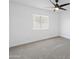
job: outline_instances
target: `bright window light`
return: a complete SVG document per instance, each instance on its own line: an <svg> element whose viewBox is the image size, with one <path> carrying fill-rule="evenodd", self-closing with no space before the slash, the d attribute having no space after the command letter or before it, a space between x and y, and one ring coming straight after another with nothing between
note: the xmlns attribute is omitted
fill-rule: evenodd
<svg viewBox="0 0 79 59"><path fill-rule="evenodd" d="M44 15L33 15L33 29L36 30L47 30L49 27L49 17Z"/></svg>

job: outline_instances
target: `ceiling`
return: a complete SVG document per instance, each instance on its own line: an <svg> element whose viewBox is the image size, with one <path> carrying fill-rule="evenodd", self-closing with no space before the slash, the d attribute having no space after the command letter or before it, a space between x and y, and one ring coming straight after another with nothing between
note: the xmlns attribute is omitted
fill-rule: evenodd
<svg viewBox="0 0 79 59"><path fill-rule="evenodd" d="M44 9L48 9L53 6L50 2L49 0L8 0L11 2L17 2L22 4L27 5L38 8ZM59 4L62 4L70 2L70 0L59 0ZM65 6L64 8L69 9L69 6ZM55 4L55 0L51 0L54 2Z"/></svg>

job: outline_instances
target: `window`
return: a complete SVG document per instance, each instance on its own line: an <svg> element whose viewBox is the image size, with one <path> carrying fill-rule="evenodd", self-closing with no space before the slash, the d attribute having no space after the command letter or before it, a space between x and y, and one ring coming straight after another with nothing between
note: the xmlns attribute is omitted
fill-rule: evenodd
<svg viewBox="0 0 79 59"><path fill-rule="evenodd" d="M33 29L36 30L47 30L49 26L49 20L48 16L42 15L33 15Z"/></svg>

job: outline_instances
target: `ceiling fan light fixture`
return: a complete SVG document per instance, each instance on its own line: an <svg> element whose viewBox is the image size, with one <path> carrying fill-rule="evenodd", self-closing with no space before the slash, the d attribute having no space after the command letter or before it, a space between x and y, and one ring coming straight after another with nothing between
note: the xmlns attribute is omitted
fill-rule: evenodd
<svg viewBox="0 0 79 59"><path fill-rule="evenodd" d="M49 0L54 6L54 8L55 6L54 11L63 10L65 11L66 9L62 7L69 5L71 4L69 3L61 4L60 6L59 2L58 4L59 0L55 0L56 3L54 3L50 0Z"/></svg>
<svg viewBox="0 0 79 59"><path fill-rule="evenodd" d="M57 11L60 9L56 7L56 8L53 9Z"/></svg>

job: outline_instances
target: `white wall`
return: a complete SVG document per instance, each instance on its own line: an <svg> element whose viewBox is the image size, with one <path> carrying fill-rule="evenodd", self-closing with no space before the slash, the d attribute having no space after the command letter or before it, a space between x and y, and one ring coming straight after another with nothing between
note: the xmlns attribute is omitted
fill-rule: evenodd
<svg viewBox="0 0 79 59"><path fill-rule="evenodd" d="M59 26L58 21L57 17L58 19L57 15L59 14L53 13L50 11L40 9L29 6L24 5L22 4L11 2L10 3L10 45L9 43L10 47L15 46L21 44L27 43L39 40L51 37L58 36L58 24ZM32 19L32 14L38 14L45 15L49 16L49 23L50 21L49 25L50 25L48 30L32 30L32 21L33 17Z"/></svg>
<svg viewBox="0 0 79 59"><path fill-rule="evenodd" d="M70 11L68 10L63 12L62 12L58 15L60 15L60 36L70 39ZM68 7L67 9L69 9Z"/></svg>

